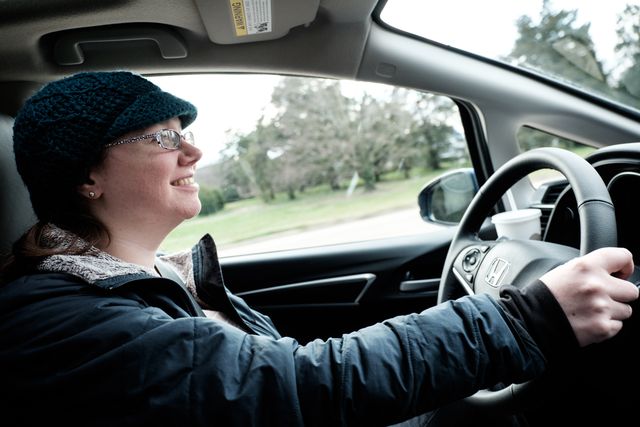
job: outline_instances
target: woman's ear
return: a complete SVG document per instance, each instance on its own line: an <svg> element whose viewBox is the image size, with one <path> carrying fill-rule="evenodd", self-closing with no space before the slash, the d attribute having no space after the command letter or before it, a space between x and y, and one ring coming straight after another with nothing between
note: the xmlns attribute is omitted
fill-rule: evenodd
<svg viewBox="0 0 640 427"><path fill-rule="evenodd" d="M97 199L101 196L101 192L99 189L99 185L92 179L91 174L86 183L82 184L77 187L78 192L83 196L93 200Z"/></svg>

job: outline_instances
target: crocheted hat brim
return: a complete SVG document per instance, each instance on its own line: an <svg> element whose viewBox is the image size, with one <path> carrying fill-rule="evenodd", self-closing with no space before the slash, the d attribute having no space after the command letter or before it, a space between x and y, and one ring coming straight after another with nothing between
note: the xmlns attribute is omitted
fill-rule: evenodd
<svg viewBox="0 0 640 427"><path fill-rule="evenodd" d="M177 117L179 118L183 129L190 125L197 118L197 109L190 103L169 93L161 91L155 91L141 96L126 108L116 119L105 135L103 144L109 143L125 134L136 130L140 130L158 123Z"/></svg>

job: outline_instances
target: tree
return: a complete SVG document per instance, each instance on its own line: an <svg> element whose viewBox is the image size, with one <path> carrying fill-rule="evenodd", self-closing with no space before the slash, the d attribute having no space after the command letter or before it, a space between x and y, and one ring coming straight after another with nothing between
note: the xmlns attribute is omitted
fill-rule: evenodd
<svg viewBox="0 0 640 427"><path fill-rule="evenodd" d="M410 131L412 119L411 114L406 109L406 94L404 90L395 89L383 96L377 97L367 93L361 98L355 118L357 131L353 138L352 143L355 162L357 170L364 182L365 190L373 190L381 175L395 166L397 167L406 154L400 147L402 140L400 136L404 135Z"/></svg>
<svg viewBox="0 0 640 427"><path fill-rule="evenodd" d="M278 158L280 181L291 197L294 185L301 188L326 182L333 190L340 188L340 181L347 173L349 161L347 153L351 115L351 101L342 94L340 83L333 80L311 79L289 77L283 79L273 92L272 103L277 112L273 120L281 135L281 143L278 147Z"/></svg>
<svg viewBox="0 0 640 427"><path fill-rule="evenodd" d="M353 87L345 88L336 80L286 77L274 89L272 96L272 110L263 116L251 132L243 134L235 134L225 153L224 168L227 181L221 188L231 187L240 189L248 182L265 201L273 200L276 192L286 192L289 199L295 199L297 193L310 186L327 185L333 190L337 190L356 173L362 179L367 190L372 190L384 174L399 169L408 179L410 169L419 161L439 168L443 156L449 151L454 132L449 122L454 111L453 103L445 98L385 85L372 86L354 82ZM351 98L344 93L354 93Z"/></svg>
<svg viewBox="0 0 640 427"><path fill-rule="evenodd" d="M236 139L232 144L236 151L237 160L240 167L259 194L265 202L269 202L275 199L274 177L276 172L269 156L271 148L275 145L273 141L277 138L278 132L273 123L266 122L262 117L257 123L255 129L246 135L237 134Z"/></svg>
<svg viewBox="0 0 640 427"><path fill-rule="evenodd" d="M595 89L602 93L614 95L607 82L608 76L596 54L593 42L589 33L590 27L589 23L580 26L576 24L577 10L561 10L555 13L551 8L550 0L544 0L537 26L529 16L523 16L518 19L517 24L519 35L511 52L506 59L512 61L518 65L530 68L543 70L569 82L583 87Z"/></svg>
<svg viewBox="0 0 640 427"><path fill-rule="evenodd" d="M620 39L615 49L622 57L621 63L625 63L629 65L621 74L619 81L619 88L630 95L627 99L622 100L640 108L640 5L627 5L619 17L618 22L617 34Z"/></svg>
<svg viewBox="0 0 640 427"><path fill-rule="evenodd" d="M219 172L222 178L220 186L223 196L225 202L232 202L241 199L251 197L253 194L251 182L248 175L243 170L238 160L238 156L235 154L227 155L223 155L222 159L214 166Z"/></svg>
<svg viewBox="0 0 640 427"><path fill-rule="evenodd" d="M200 216L204 216L212 214L221 210L224 208L224 202L223 197L221 193L217 188L207 187L201 187L199 192L199 196L201 203L201 210L199 214Z"/></svg>
<svg viewBox="0 0 640 427"><path fill-rule="evenodd" d="M406 104L415 106L412 113L414 119L407 139L412 142L413 150L410 151L421 164L428 169L437 170L441 169L444 160L452 150L457 149L451 145L457 141L455 131L450 124L452 117L456 115L455 105L450 99L423 92L412 93L413 99Z"/></svg>

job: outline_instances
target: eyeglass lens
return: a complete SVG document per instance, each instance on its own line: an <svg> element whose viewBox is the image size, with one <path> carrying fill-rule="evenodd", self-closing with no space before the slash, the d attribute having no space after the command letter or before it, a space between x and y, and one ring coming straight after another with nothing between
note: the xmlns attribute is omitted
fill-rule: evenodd
<svg viewBox="0 0 640 427"><path fill-rule="evenodd" d="M182 136L189 144L194 145L195 145L195 139L193 133L190 131L186 131Z"/></svg>
<svg viewBox="0 0 640 427"><path fill-rule="evenodd" d="M160 132L160 141L163 147L167 149L176 149L180 148L181 139L184 138L188 143L193 145L195 141L192 132L187 132L186 131L184 135L180 135L177 131L167 129Z"/></svg>

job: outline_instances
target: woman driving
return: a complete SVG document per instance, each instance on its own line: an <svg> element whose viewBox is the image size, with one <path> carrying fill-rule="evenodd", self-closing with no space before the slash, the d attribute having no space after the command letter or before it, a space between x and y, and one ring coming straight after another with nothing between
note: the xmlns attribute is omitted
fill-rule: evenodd
<svg viewBox="0 0 640 427"><path fill-rule="evenodd" d="M581 347L613 337L631 314L630 303L638 297L638 288L625 280L635 267L630 252L621 248L603 248L561 265L521 290L505 285L498 300L484 294L460 298L417 313L396 317L340 337L303 343L281 335L268 317L254 310L225 287L213 239L207 234L191 250L169 255L159 255L159 245L176 226L199 213L198 185L193 177L202 154L187 129L198 113L192 104L163 91L142 76L126 71L79 73L47 84L27 101L14 120L14 149L17 168L28 190L38 222L17 241L3 268L0 289L0 367L4 385L0 396L3 418L21 426L60 422L69 425L227 425L386 425L402 422L501 382L520 383L540 375L555 359Z"/></svg>

